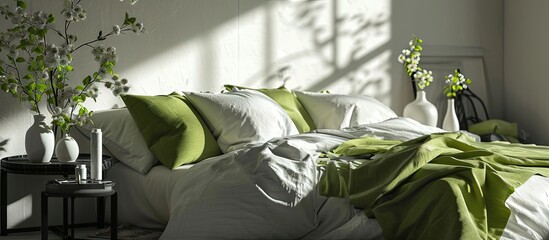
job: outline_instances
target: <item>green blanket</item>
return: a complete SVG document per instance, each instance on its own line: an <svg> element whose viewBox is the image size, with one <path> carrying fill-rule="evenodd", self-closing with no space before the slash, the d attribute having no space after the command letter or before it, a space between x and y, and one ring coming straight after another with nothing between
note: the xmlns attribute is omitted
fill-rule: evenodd
<svg viewBox="0 0 549 240"><path fill-rule="evenodd" d="M356 156L372 153L381 153L373 160L341 161L328 161L322 167L325 171L321 179L321 193L327 196L348 197L353 205L364 210L369 217L375 217L381 226L386 239L497 239L502 234L511 211L505 207L504 202L516 188L536 174L549 176L549 147L498 142L494 143L482 143L476 142L465 134L457 132L451 133L429 135L402 143L371 138L356 139L346 142L336 149L331 154L346 156Z"/></svg>

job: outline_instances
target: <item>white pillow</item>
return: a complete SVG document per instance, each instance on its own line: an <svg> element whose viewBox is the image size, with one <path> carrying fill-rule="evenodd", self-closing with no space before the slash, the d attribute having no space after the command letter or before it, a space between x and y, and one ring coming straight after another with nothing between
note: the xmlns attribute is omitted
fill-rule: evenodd
<svg viewBox="0 0 549 240"><path fill-rule="evenodd" d="M216 139L221 150L225 153L239 149L246 145L266 141L276 137L282 137L295 134L298 134L298 130L288 115L278 104L268 97L261 93L254 91L242 90L219 94L186 92L185 94L204 119Z"/></svg>
<svg viewBox="0 0 549 240"><path fill-rule="evenodd" d="M102 132L102 136L103 146L111 153L113 157L142 174L146 174L157 161L147 145L128 110L125 107L120 109L114 109L95 111L91 118L95 125L95 128L100 128ZM93 127L88 124L86 126L76 128L86 136L90 137L90 132Z"/></svg>
<svg viewBox="0 0 549 240"><path fill-rule="evenodd" d="M356 126L362 124L377 123L388 119L397 117L396 113L388 107L374 98L367 96L358 96L335 94L316 93L310 92L294 91L299 100L310 115L318 129L340 129L346 127Z"/></svg>

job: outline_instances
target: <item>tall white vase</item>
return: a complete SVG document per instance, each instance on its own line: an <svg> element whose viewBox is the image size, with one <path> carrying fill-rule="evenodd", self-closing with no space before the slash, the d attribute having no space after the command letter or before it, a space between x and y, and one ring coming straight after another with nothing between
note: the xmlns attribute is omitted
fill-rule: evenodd
<svg viewBox="0 0 549 240"><path fill-rule="evenodd" d="M61 162L73 162L78 158L79 152L79 147L76 141L68 134L64 134L63 138L58 141L60 142L57 143L55 151L57 159Z"/></svg>
<svg viewBox="0 0 549 240"><path fill-rule="evenodd" d="M34 115L34 122L32 126L27 130L25 137L25 146L26 152L30 162L49 162L51 159L54 151L55 141L54 134L50 127L46 124L44 115Z"/></svg>
<svg viewBox="0 0 549 240"><path fill-rule="evenodd" d="M447 109L443 122L442 127L444 130L451 131L458 131L460 130L460 126L459 121L457 117L454 105L454 100L453 98L449 98L447 102Z"/></svg>
<svg viewBox="0 0 549 240"><path fill-rule="evenodd" d="M403 116L406 117L411 118L425 125L432 126L436 127L438 119L438 112L435 106L427 100L425 91L419 90L416 94L416 99L405 106L403 113Z"/></svg>

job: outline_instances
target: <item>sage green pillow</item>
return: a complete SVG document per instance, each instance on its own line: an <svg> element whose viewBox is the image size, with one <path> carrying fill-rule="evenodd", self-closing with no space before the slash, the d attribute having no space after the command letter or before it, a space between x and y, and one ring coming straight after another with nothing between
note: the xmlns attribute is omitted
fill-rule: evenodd
<svg viewBox="0 0 549 240"><path fill-rule="evenodd" d="M316 129L315 125L311 117L292 91L286 88L282 87L274 89L266 89L268 88L256 89L250 88L231 85L225 85L226 90L231 90L235 87L242 89L250 89L259 91L266 95L276 102L284 109L296 126L296 127L300 133L308 132L312 130Z"/></svg>
<svg viewBox="0 0 549 240"><path fill-rule="evenodd" d="M133 95L124 95L122 98L126 105L150 150L158 160L168 168L173 169L185 164L194 163L210 157L221 155L222 153L209 129L187 98L176 93L168 95L151 96Z"/></svg>

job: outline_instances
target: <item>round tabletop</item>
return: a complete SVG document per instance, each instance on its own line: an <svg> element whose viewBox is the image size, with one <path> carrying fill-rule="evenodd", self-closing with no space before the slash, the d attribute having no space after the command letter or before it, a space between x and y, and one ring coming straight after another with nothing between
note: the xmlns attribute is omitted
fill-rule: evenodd
<svg viewBox="0 0 549 240"><path fill-rule="evenodd" d="M50 162L38 163L30 162L27 156L23 155L17 156L13 156L1 159L1 166L2 170L11 173L19 174L40 175L62 175L64 176L73 175L75 171L75 166L79 164L86 164L89 168L90 160L90 154L80 154L77 160L73 162L61 162L54 156ZM111 161L111 157L107 156L103 156L103 169L107 169L110 168Z"/></svg>

